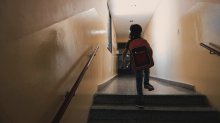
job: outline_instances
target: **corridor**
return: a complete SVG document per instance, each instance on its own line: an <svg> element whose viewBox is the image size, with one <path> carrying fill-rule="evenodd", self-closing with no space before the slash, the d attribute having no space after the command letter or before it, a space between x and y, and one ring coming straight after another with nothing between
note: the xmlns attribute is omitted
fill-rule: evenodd
<svg viewBox="0 0 220 123"><path fill-rule="evenodd" d="M204 118L206 123L211 119L215 123L217 117L220 110L220 38L220 0L1 0L0 5L0 123L87 123L87 121L93 123L105 123L117 122L122 123L128 120L133 123L135 117L140 113L140 123L146 122L149 117L152 121L162 118L164 122L173 121L169 118L175 117L177 121L184 122L182 116L187 116L187 121L198 121L200 117ZM144 89L145 99L145 108L142 112L135 108L134 103L136 92L134 75L120 75L121 71L130 74L129 55L126 56L127 63L125 69L122 65L122 54L130 37L129 27L134 24L139 24L142 28L141 37L147 40L153 51L154 66L150 70L151 82L155 89L152 93ZM164 108L163 105L169 105L172 109L165 107L166 111L151 107L147 104ZM116 111L116 120L111 118L111 111ZM181 107L176 110L175 106L183 106L188 107L186 111ZM121 113L122 111L125 115L120 119ZM197 104L202 107L197 108ZM133 111L138 113L133 115ZM149 103L148 98L152 99ZM147 111L151 111L150 115Z"/></svg>
<svg viewBox="0 0 220 123"><path fill-rule="evenodd" d="M110 83L101 89L96 93L101 94L102 94L127 95L137 95L136 87L136 83L135 76L133 75L121 75L116 78ZM176 86L171 84L168 82L156 80L151 78L150 81L150 83L154 86L155 90L153 91L148 91L147 89L143 89L144 96L145 95L192 95L197 94L197 92L191 89L185 88L180 86Z"/></svg>

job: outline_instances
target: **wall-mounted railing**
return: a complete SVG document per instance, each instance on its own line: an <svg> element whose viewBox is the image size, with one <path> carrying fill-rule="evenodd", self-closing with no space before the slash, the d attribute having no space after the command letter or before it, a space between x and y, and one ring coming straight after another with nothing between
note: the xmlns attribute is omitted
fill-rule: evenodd
<svg viewBox="0 0 220 123"><path fill-rule="evenodd" d="M80 74L75 83L72 87L70 91L66 96L64 101L56 114L52 122L53 123L59 123L63 116L72 99L75 95L75 93L84 75L86 71L90 65L93 59L96 54L97 51L99 47L97 44L97 46L94 50L90 56L89 60L88 61Z"/></svg>
<svg viewBox="0 0 220 123"><path fill-rule="evenodd" d="M200 43L200 45L210 51L210 54L214 54L220 56L220 51L214 48L203 43ZM213 45L211 42L210 45Z"/></svg>

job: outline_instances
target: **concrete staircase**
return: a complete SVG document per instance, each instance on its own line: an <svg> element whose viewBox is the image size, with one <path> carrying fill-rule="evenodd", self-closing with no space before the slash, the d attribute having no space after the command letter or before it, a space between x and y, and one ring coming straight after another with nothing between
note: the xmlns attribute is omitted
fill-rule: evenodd
<svg viewBox="0 0 220 123"><path fill-rule="evenodd" d="M218 111L211 107L208 102L207 98L203 95L194 94L192 95L144 95L144 101L145 109L139 109L135 107L135 103L136 95L116 95L98 94L94 95L94 101L89 114L88 123L220 123Z"/></svg>

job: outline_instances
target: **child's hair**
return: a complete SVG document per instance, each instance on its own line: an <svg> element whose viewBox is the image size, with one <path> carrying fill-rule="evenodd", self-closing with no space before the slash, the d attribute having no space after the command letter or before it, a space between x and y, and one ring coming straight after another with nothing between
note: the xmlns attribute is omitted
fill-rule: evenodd
<svg viewBox="0 0 220 123"><path fill-rule="evenodd" d="M141 36L142 28L139 24L134 24L130 26L130 36L133 37L140 37Z"/></svg>

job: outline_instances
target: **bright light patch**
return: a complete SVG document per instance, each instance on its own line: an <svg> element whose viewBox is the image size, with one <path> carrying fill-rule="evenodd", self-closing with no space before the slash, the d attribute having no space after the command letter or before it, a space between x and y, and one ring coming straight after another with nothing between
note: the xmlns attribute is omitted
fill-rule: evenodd
<svg viewBox="0 0 220 123"><path fill-rule="evenodd" d="M110 0L111 9L114 14L117 15L135 15L140 14L138 15L152 14L154 11L160 0Z"/></svg>
<svg viewBox="0 0 220 123"><path fill-rule="evenodd" d="M97 35L98 34L106 34L107 33L106 30L95 30L91 31L91 34Z"/></svg>

